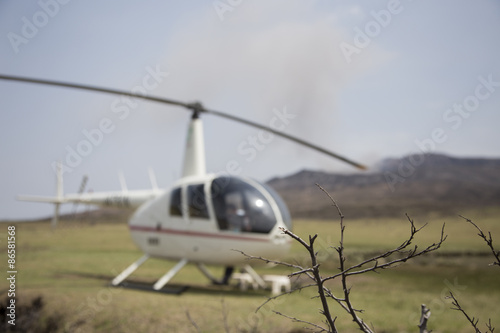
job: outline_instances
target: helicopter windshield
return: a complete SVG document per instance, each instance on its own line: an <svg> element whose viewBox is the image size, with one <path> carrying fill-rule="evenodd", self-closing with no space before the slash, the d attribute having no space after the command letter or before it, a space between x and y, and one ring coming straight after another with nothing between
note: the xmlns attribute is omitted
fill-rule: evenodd
<svg viewBox="0 0 500 333"><path fill-rule="evenodd" d="M267 185L262 183L258 183L261 185L266 189L273 198L277 205L279 209L284 223L287 229L291 231L292 229L292 221L290 213L288 209L288 208L283 200L274 189Z"/></svg>
<svg viewBox="0 0 500 333"><path fill-rule="evenodd" d="M241 179L233 177L219 177L213 180L211 187L211 194L216 217L220 230L231 230L237 232L270 233L276 223L276 217L270 204L262 192L250 184Z"/></svg>

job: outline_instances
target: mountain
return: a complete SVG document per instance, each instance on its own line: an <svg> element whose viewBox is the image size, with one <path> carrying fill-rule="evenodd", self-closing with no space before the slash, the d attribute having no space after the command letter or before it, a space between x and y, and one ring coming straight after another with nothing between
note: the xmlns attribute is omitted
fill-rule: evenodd
<svg viewBox="0 0 500 333"><path fill-rule="evenodd" d="M337 213L327 195L314 184L319 184L335 199L345 216L355 217L404 216L405 212L412 216L419 216L434 213L458 214L465 209L500 206L500 159L472 158L460 158L437 154L409 155L403 158L392 158L381 161L374 170L367 173L341 174L304 170L290 176L272 179L267 183L283 197L294 218L335 218Z"/></svg>

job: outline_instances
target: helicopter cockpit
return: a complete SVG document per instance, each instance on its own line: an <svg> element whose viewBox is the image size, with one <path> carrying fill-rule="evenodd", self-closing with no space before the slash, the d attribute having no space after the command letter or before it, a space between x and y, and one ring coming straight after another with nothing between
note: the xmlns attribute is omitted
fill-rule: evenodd
<svg viewBox="0 0 500 333"><path fill-rule="evenodd" d="M279 195L266 185L253 180L227 176L215 177L211 182L203 184L191 184L185 187L185 207L183 203L182 187L177 187L171 192L170 201L170 217L186 217L193 218L199 221L210 220L213 210L213 217L217 223L218 229L236 232L260 233L265 234L270 233L280 218L289 230L292 226L291 219L288 209ZM209 209L209 201L211 201L213 209ZM209 194L210 200L208 200L205 194Z"/></svg>
<svg viewBox="0 0 500 333"><path fill-rule="evenodd" d="M287 208L280 197L270 188L253 180L251 182L240 178L223 176L214 179L211 184L210 189L215 216L220 230L228 230L238 232L269 233L276 225L278 213L280 214L287 228L291 229L291 219ZM269 194L267 197L265 191ZM275 212L276 208L279 212Z"/></svg>

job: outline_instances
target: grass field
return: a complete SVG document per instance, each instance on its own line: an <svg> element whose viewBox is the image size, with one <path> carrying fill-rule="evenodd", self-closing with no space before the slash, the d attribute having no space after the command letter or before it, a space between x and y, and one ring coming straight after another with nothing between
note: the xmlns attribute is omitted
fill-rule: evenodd
<svg viewBox="0 0 500 333"><path fill-rule="evenodd" d="M273 312L277 311L290 316L322 324L319 301L313 288L279 298L255 313L256 308L270 296L268 291L240 291L233 285L226 287L212 287L195 267L187 266L170 283L174 285L191 285L185 293L176 295L109 287L109 281L122 270L142 255L131 241L126 224L94 224L62 222L56 231L52 231L48 223L16 223L17 261L16 303L18 307L17 321L26 320L21 304L27 304L40 295L45 305L39 314L38 325L52 327L49 331L66 332L304 332L304 324L296 323ZM477 236L474 227L457 216L431 217L424 220L415 220L416 226L429 223L417 236L414 244L425 246L439 240L441 226L445 221L448 238L436 255L428 256L390 270L355 277L349 280L354 306L365 311L361 316L365 321L372 324L376 332L418 332L417 326L420 315L420 304L425 303L432 311L428 327L435 332L472 332L473 330L460 313L450 309L452 303L444 297L451 289L469 313L479 319L480 327L485 328L484 324L489 318L500 330L500 268L487 265L494 260L486 244ZM403 215L400 219L345 220L346 228L345 244L348 262L352 263L367 256L399 245L409 233L409 223ZM294 232L304 238L309 234L319 233L317 244L322 264L323 275L334 273L338 264L335 251L329 246L337 246L339 233L338 220L328 221L295 221ZM495 245L500 248L500 210L462 212L487 231L491 231ZM131 276L131 280L152 284L171 267L174 263L151 259ZM348 315L332 302L331 308L341 332L358 332ZM295 243L286 261L307 265L307 253ZM258 272L270 274L287 274L291 272L288 267L257 267ZM14 223L1 223L0 227L1 253L6 253L7 226ZM8 286L3 278L0 283L0 299L5 302ZM1 270L7 272L7 254L1 258ZM329 285L337 294L340 290L337 280ZM222 274L222 268L212 268L217 274Z"/></svg>

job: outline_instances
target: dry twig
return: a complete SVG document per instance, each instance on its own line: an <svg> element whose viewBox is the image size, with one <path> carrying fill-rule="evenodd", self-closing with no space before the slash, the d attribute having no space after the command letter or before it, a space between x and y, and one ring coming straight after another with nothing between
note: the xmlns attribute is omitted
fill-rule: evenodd
<svg viewBox="0 0 500 333"><path fill-rule="evenodd" d="M276 314L282 316L291 320L295 322L298 322L307 324L317 328L321 331L317 332L331 332L329 331L323 327L313 323L306 321L293 317L286 315L277 311L272 311Z"/></svg>
<svg viewBox="0 0 500 333"><path fill-rule="evenodd" d="M456 310L462 312L462 313L471 324L475 330L476 333L481 333L477 325L479 320L473 317L471 318L461 306L458 301L455 297L451 291L450 292L450 296L446 297L452 299L452 305L455 306L451 309Z"/></svg>
<svg viewBox="0 0 500 333"><path fill-rule="evenodd" d="M345 264L346 258L344 254L344 233L345 229L344 222L344 216L336 202L326 190L318 184L316 184L330 199L333 205L336 209L339 215L340 219L340 231L341 229L340 242L339 247L335 248L337 252L339 257L340 265L339 270L342 272L341 277L342 286L344 295L344 299L339 299L335 297L331 296L334 299L346 307L348 312L351 316L354 322L357 324L361 331L368 333L372 333L372 330L368 326L362 319L357 316L356 312L360 312L360 310L356 310L352 305L350 298L350 288L347 287L347 278L348 274L346 273ZM327 277L321 281L323 283L329 279Z"/></svg>
<svg viewBox="0 0 500 333"><path fill-rule="evenodd" d="M228 312L225 305L224 298L222 298L221 301L222 310L223 322L225 330L226 333L230 333L230 331L228 323Z"/></svg>
<svg viewBox="0 0 500 333"><path fill-rule="evenodd" d="M338 273L327 278L328 279L334 279L337 277L344 275L348 276L366 273L371 271L375 272L380 269L385 269L407 261L416 257L438 250L446 239L448 237L444 233L445 223L442 228L440 240L436 243L434 243L422 250L418 251L418 247L416 246L409 250L405 249L410 246L416 234L426 226L417 229L414 224L413 220L407 215L406 215L410 223L410 234L409 238L396 248L392 249L356 264ZM403 257L391 260L385 263L379 264L378 259L387 258L395 254L403 254ZM356 270L369 263L373 263L373 266L363 269Z"/></svg>
<svg viewBox="0 0 500 333"><path fill-rule="evenodd" d="M479 231L478 235L486 242L496 260L496 261L490 264L491 266L496 265L500 266L500 251L496 251L493 245L493 241L492 239L491 232L489 232L487 237L478 225L477 225L471 220L461 215L458 215L462 218L471 224ZM450 296L446 297L452 300L453 310L460 311L471 324L475 330L476 333L482 333L477 325L480 320L473 317L471 318L465 310L461 306L456 298L450 290ZM491 317L486 324L488 330L487 332L493 333L495 328L491 325Z"/></svg>
<svg viewBox="0 0 500 333"><path fill-rule="evenodd" d="M198 326L191 316L188 309L187 311L186 309L186 315L192 325L193 325L196 330L196 332L200 333L201 332Z"/></svg>
<svg viewBox="0 0 500 333"><path fill-rule="evenodd" d="M492 239L491 232L488 232L488 237L484 234L482 230L471 220L461 215L458 215L462 218L473 225L479 232L478 235L485 240L485 241L489 247L492 252L492 253L495 258L497 260L489 265L496 265L500 267L500 251L496 251L493 245L493 241Z"/></svg>

